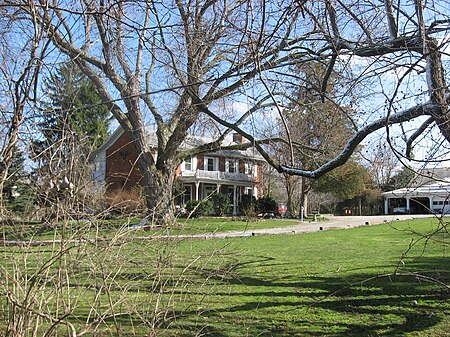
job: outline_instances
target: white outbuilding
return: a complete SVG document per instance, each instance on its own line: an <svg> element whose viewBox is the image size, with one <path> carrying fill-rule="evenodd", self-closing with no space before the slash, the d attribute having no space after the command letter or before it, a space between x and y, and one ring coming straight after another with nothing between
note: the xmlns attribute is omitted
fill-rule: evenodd
<svg viewBox="0 0 450 337"><path fill-rule="evenodd" d="M385 192L382 194L384 198L384 210L385 214L405 213L412 214L425 214L429 213L450 214L450 179L448 178L439 181L420 186L402 188L391 191Z"/></svg>

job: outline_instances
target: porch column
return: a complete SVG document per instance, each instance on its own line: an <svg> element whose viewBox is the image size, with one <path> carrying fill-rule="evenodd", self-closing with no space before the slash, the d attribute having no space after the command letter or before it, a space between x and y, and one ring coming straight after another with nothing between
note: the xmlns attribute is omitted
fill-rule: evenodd
<svg viewBox="0 0 450 337"><path fill-rule="evenodd" d="M235 185L233 185L233 215L237 215L237 195L236 190L237 186Z"/></svg>
<svg viewBox="0 0 450 337"><path fill-rule="evenodd" d="M430 205L429 203L429 209L430 213L434 213L433 208L433 196L431 196L430 195L429 200Z"/></svg>
<svg viewBox="0 0 450 337"><path fill-rule="evenodd" d="M220 193L221 184L219 183L217 183L216 186L216 193Z"/></svg>
<svg viewBox="0 0 450 337"><path fill-rule="evenodd" d="M196 181L195 184L196 189L195 192L195 200L198 201L199 199L199 185L200 183Z"/></svg>
<svg viewBox="0 0 450 337"><path fill-rule="evenodd" d="M407 213L410 213L410 198L408 197L406 197L406 207Z"/></svg>
<svg viewBox="0 0 450 337"><path fill-rule="evenodd" d="M384 201L384 214L387 215L389 214L389 198L385 198Z"/></svg>

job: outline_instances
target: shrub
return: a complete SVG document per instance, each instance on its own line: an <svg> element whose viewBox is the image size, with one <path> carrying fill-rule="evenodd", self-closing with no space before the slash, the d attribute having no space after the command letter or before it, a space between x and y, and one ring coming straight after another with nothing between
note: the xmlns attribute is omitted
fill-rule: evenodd
<svg viewBox="0 0 450 337"><path fill-rule="evenodd" d="M186 203L186 210L188 214L192 217L196 217L201 216L208 215L212 214L214 209L211 200L204 200L200 201L192 200Z"/></svg>
<svg viewBox="0 0 450 337"><path fill-rule="evenodd" d="M215 215L218 216L223 216L224 214L229 212L231 208L231 202L229 196L226 194L218 193L216 193L212 195L212 201Z"/></svg>
<svg viewBox="0 0 450 337"><path fill-rule="evenodd" d="M257 211L256 206L256 198L253 196L245 194L244 196L243 194L240 200L239 205L240 212L247 216L252 216L256 215Z"/></svg>
<svg viewBox="0 0 450 337"><path fill-rule="evenodd" d="M276 214L277 212L277 204L275 200L272 197L266 196L257 200L257 206L260 213L272 213Z"/></svg>

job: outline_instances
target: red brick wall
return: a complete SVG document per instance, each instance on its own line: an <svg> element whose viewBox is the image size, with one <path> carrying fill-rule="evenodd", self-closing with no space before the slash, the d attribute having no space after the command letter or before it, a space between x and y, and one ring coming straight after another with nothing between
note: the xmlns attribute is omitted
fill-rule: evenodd
<svg viewBox="0 0 450 337"><path fill-rule="evenodd" d="M202 170L204 169L204 156L203 154L199 154L198 156L197 154L197 169Z"/></svg>
<svg viewBox="0 0 450 337"><path fill-rule="evenodd" d="M238 164L238 172L241 173L245 173L245 164L243 160L241 159L239 159Z"/></svg>
<svg viewBox="0 0 450 337"><path fill-rule="evenodd" d="M257 176L255 180L255 186L257 189L257 193L258 197L263 197L262 184L262 164L263 163L259 162L257 164Z"/></svg>
<svg viewBox="0 0 450 337"><path fill-rule="evenodd" d="M142 175L139 170L137 162L137 152L132 141L125 131L112 146L106 150L106 178L105 176L108 191L119 190L128 190L137 185L142 181Z"/></svg>

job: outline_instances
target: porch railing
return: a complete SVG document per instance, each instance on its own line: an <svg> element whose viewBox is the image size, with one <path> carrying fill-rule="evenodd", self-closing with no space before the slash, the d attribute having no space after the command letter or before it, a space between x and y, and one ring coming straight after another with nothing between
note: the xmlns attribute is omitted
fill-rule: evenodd
<svg viewBox="0 0 450 337"><path fill-rule="evenodd" d="M199 179L223 180L230 181L245 181L249 182L254 181L254 176L250 174L240 173L231 173L229 172L213 171L197 170L195 171L185 171L181 172L181 177L193 177Z"/></svg>

